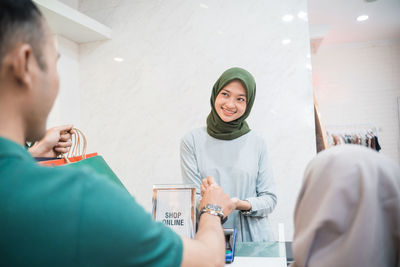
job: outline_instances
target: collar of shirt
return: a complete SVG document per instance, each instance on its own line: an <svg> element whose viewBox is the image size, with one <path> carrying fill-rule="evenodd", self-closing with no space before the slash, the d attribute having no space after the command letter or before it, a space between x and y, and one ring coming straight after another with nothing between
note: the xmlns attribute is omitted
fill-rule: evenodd
<svg viewBox="0 0 400 267"><path fill-rule="evenodd" d="M27 150L26 148L8 139L1 137L0 138L0 160L1 158L5 158L16 157L25 160L33 161L34 163L34 160L31 155Z"/></svg>

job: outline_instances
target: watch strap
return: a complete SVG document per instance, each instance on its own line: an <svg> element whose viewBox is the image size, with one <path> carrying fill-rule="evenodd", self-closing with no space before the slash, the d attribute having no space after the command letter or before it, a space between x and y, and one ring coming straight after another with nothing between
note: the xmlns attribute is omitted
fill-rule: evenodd
<svg viewBox="0 0 400 267"><path fill-rule="evenodd" d="M200 210L200 216L205 213L209 213L208 214L220 217L221 221L221 223L224 219L224 214L221 207L212 204L208 204Z"/></svg>

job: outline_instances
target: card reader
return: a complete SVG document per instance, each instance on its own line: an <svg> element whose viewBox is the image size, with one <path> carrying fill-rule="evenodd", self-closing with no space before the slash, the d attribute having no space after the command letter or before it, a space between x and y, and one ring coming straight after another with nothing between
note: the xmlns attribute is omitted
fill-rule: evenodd
<svg viewBox="0 0 400 267"><path fill-rule="evenodd" d="M232 228L224 228L225 241L226 247L226 254L225 260L226 258L226 263L232 263L234 260L235 241L236 239L236 229Z"/></svg>

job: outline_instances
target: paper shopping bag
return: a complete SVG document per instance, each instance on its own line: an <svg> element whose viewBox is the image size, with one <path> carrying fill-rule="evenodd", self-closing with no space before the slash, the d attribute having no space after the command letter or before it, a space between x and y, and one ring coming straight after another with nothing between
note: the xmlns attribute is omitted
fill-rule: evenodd
<svg viewBox="0 0 400 267"><path fill-rule="evenodd" d="M83 159L93 157L98 155L98 153L89 153L91 154L86 154L84 157L83 155L67 158L43 158L35 158L38 162L39 165L46 166L59 166L67 164L73 162L75 162L83 160Z"/></svg>
<svg viewBox="0 0 400 267"><path fill-rule="evenodd" d="M81 169L85 168L91 172L97 174L103 175L104 176L109 180L113 182L126 190L126 189L122 183L116 175L108 165L102 156L97 155L97 156L90 157L76 162L70 163L65 166L67 168L74 168Z"/></svg>
<svg viewBox="0 0 400 267"><path fill-rule="evenodd" d="M89 170L89 172L97 174L111 181L126 190L126 189L120 180L108 165L102 156L98 155L98 153L94 153L86 154L87 140L85 136L81 130L74 128L74 132L72 135L72 145L70 150L68 153L64 154L63 158L47 160L38 162L39 165L53 167L71 168L84 169Z"/></svg>

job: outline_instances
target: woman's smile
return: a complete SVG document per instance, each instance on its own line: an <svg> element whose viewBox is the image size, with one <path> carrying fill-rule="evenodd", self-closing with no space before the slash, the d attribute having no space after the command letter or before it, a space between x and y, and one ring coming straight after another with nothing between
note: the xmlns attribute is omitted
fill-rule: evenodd
<svg viewBox="0 0 400 267"><path fill-rule="evenodd" d="M215 109L218 115L224 122L228 122L236 120L244 114L246 110L246 90L241 82L237 80L233 80L225 86L221 90L217 96L215 102Z"/></svg>
<svg viewBox="0 0 400 267"><path fill-rule="evenodd" d="M232 111L223 107L221 107L221 109L225 116L231 116L235 114L236 112L237 111Z"/></svg>

